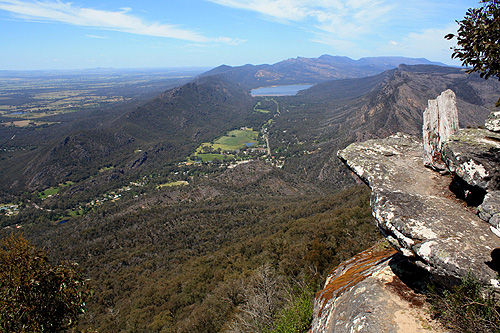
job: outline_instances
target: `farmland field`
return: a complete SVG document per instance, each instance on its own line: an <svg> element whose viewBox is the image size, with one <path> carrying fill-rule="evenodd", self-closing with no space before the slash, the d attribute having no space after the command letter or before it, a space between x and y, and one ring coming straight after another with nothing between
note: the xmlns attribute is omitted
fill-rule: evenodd
<svg viewBox="0 0 500 333"><path fill-rule="evenodd" d="M136 99L149 94L156 94L187 82L195 75L203 71L199 69L180 69L123 70L107 69L64 71L0 71L0 123L9 123L15 121L29 120L59 115L67 113L108 107L117 103ZM32 122L29 126L39 126L47 123ZM16 123L12 126L28 126L23 123Z"/></svg>
<svg viewBox="0 0 500 333"><path fill-rule="evenodd" d="M216 150L220 148L222 151L227 150L235 150L243 148L248 144L252 143L257 146L258 140L259 132L251 129L240 129L231 131L225 135L215 140L213 144L209 144L212 148Z"/></svg>

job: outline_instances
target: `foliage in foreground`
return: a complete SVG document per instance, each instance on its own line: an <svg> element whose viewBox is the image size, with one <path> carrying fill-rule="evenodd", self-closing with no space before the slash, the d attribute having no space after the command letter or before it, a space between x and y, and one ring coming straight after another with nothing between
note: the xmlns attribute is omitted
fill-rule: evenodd
<svg viewBox="0 0 500 333"><path fill-rule="evenodd" d="M84 303L86 292L84 281L77 268L73 265L50 265L44 252L33 247L23 236L13 234L1 240L0 245L0 331L5 332L40 332L44 331L57 332L67 329L75 325L79 315L83 312Z"/></svg>
<svg viewBox="0 0 500 333"><path fill-rule="evenodd" d="M483 0L481 8L470 8L467 12L463 20L457 21L459 24L458 35L449 34L444 37L447 39L457 38L457 46L453 50L452 58L459 58L464 66L473 66L468 72L479 72L481 77L487 79L491 76L496 76L500 79L500 0ZM500 106L500 98L495 106Z"/></svg>
<svg viewBox="0 0 500 333"><path fill-rule="evenodd" d="M450 290L439 290L435 287L431 287L430 299L433 314L445 327L458 332L500 332L500 315L499 311L500 307L499 301L495 297L491 288L485 288L472 274L468 274L468 276L462 279L461 283Z"/></svg>

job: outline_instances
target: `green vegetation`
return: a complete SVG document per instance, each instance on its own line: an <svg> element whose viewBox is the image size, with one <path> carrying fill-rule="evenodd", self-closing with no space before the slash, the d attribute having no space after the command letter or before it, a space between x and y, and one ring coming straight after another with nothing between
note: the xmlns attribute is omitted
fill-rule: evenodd
<svg viewBox="0 0 500 333"><path fill-rule="evenodd" d="M233 157L233 155L214 154L204 153L197 153L195 156L203 162L209 162L217 160L222 160L220 161L227 160L234 158Z"/></svg>
<svg viewBox="0 0 500 333"><path fill-rule="evenodd" d="M211 148L216 150L219 149L223 151L227 150L231 151L242 148L246 147L246 143L252 143L257 146L258 140L259 132L251 129L240 129L231 131L225 135L215 140L214 140L213 144L206 144Z"/></svg>
<svg viewBox="0 0 500 333"><path fill-rule="evenodd" d="M45 199L51 196L53 196L59 193L60 189L74 184L75 183L71 181L67 181L64 183L58 185L60 186L56 187L53 187L46 189L38 194L38 197L42 199Z"/></svg>
<svg viewBox="0 0 500 333"><path fill-rule="evenodd" d="M173 181L175 182L171 182L163 184L158 185L158 188L167 187L171 187L185 185L186 185L190 184L186 181Z"/></svg>
<svg viewBox="0 0 500 333"><path fill-rule="evenodd" d="M443 326L457 332L500 332L500 304L491 287L484 287L470 272L468 276L462 279L460 284L454 287L450 290L437 289L434 285L431 289L430 300L434 316L440 321Z"/></svg>
<svg viewBox="0 0 500 333"><path fill-rule="evenodd" d="M99 172L104 172L109 170L113 170L114 168L114 166L107 166L109 167L104 167L100 169L99 168Z"/></svg>
<svg viewBox="0 0 500 333"><path fill-rule="evenodd" d="M203 143L195 150L197 151L188 158L188 163L192 163L197 161L208 162L218 160L222 161L236 158L233 153L238 150L247 148L248 147L257 147L259 143L259 132L249 128L244 128L237 130L233 130L209 143Z"/></svg>
<svg viewBox="0 0 500 333"><path fill-rule="evenodd" d="M275 320L273 329L264 329L264 333L279 333L302 332L307 332L311 325L313 313L313 306L312 302L314 298L314 293L311 287L304 287L297 293L295 298L288 307L281 311L279 317Z"/></svg>
<svg viewBox="0 0 500 333"><path fill-rule="evenodd" d="M482 6L479 8L470 8L467 12L464 19L459 22L458 35L449 34L444 37L450 39L456 37L458 47L453 48L452 58L459 58L462 62L463 66L473 66L467 72L479 72L481 77L487 79L492 76L496 76L500 79L500 11L500 1L496 0L481 0ZM495 105L500 107L500 98Z"/></svg>
<svg viewBox="0 0 500 333"><path fill-rule="evenodd" d="M161 191L148 191L136 198L131 194L118 201L108 201L65 224L49 225L40 222L23 228L37 244L58 249L50 252L54 260L77 258L95 295L87 301L86 314L78 325L78 330L95 329L104 332L125 330L132 324L137 331L159 330L189 332L214 332L230 325L242 325L235 315L252 306L252 302L260 297L259 281L280 281L270 312L262 306L261 318L247 319L248 324L261 330L288 327L286 321L290 320L298 325L307 325L311 318L309 313L295 310L308 308L305 292L300 286L314 290L321 284L326 274L337 264L374 243L379 237L368 202L369 192L363 187L334 195L312 196L304 192L297 196L289 194L304 190L305 186L262 163L249 163L236 170L219 171L205 181L195 179L186 186L163 187ZM46 211L30 211L32 218L37 219ZM208 165L196 167L200 170L211 170ZM66 189L58 196L58 202L65 197ZM297 190L282 191L291 187ZM146 184L141 190L151 188Z"/></svg>
<svg viewBox="0 0 500 333"><path fill-rule="evenodd" d="M5 332L59 332L75 326L80 315L84 313L85 300L88 294L85 285L85 281L76 264L63 264L54 266L49 264L45 253L35 248L23 237L13 234L1 240L0 245L0 331Z"/></svg>
<svg viewBox="0 0 500 333"><path fill-rule="evenodd" d="M257 102L253 108L254 111L268 114L269 113L275 113L273 112L279 113L279 105L277 101L271 98L263 98L263 99Z"/></svg>
<svg viewBox="0 0 500 333"><path fill-rule="evenodd" d="M38 196L43 199L45 199L48 197L58 194L59 190L59 188L57 187L51 187L39 193Z"/></svg>

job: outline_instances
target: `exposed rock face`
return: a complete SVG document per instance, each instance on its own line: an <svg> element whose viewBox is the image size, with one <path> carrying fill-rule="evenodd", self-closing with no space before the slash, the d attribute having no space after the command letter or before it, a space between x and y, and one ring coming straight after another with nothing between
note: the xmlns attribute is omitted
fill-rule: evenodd
<svg viewBox="0 0 500 333"><path fill-rule="evenodd" d="M487 194L486 195L482 204L478 208L478 214L480 218L487 222L494 227L498 229L500 225L500 191L495 191Z"/></svg>
<svg viewBox="0 0 500 333"><path fill-rule="evenodd" d="M442 154L450 171L472 186L476 186L486 191L491 191L500 190L500 133L496 133L480 129L463 129L451 137L449 141L443 145Z"/></svg>
<svg viewBox="0 0 500 333"><path fill-rule="evenodd" d="M396 256L405 257L408 265L412 267L420 266L443 283L451 285L471 272L483 283L500 289L496 274L500 272L500 157L500 134L492 131L500 129L500 113L492 115L487 123L488 130L480 129L459 130L454 92L447 90L435 100L431 100L424 114L423 143L414 137L399 133L388 138L352 144L338 153L338 157L372 189L371 206L378 225L386 238L399 253L395 255L387 250L381 251L372 248L343 263L333 271L325 285L325 289L316 295L313 325L313 332L345 332L361 331L386 332L409 331L409 327L402 327L394 320L397 309L386 292L387 280L398 281ZM443 175L432 170L443 170L447 167L451 174ZM477 210L467 204L478 206Z"/></svg>
<svg viewBox="0 0 500 333"><path fill-rule="evenodd" d="M423 114L423 130L424 164L436 170L444 170L445 166L441 157L441 150L443 143L447 141L459 128L458 113L455 94L452 90L448 89L434 100L429 100L428 105Z"/></svg>
<svg viewBox="0 0 500 333"><path fill-rule="evenodd" d="M496 111L491 113L489 118L486 121L485 126L488 130L496 132L500 132L500 111Z"/></svg>
<svg viewBox="0 0 500 333"><path fill-rule="evenodd" d="M401 279L407 281L410 274L414 276L418 275L417 279L421 281L425 279L421 272L407 272L404 258L391 248L378 243L377 245L365 251L342 263L333 270L325 284L324 289L317 294L314 306L314 316L311 332L416 332L433 326L422 307L424 303L424 297L416 293L401 281Z"/></svg>
<svg viewBox="0 0 500 333"><path fill-rule="evenodd" d="M451 176L443 176L423 166L422 143L415 138L401 133L385 139L353 144L338 153L339 157L360 177L372 188L371 204L373 213L377 220L378 225L387 238L401 253L413 259L416 263L443 280L451 283L456 279L466 276L470 270L484 283L497 284L495 271L487 263L492 262L492 252L500 243L497 237L489 230L489 226L476 216L474 212L463 207L463 203L457 200L448 187L451 182Z"/></svg>

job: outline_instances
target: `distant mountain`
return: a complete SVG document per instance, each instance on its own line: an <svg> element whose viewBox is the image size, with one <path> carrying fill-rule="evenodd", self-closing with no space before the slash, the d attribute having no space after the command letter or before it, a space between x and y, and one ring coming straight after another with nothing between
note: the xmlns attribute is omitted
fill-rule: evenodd
<svg viewBox="0 0 500 333"><path fill-rule="evenodd" d="M456 93L461 127L483 125L486 118L494 107L495 102L500 94L500 83L495 80L485 80L476 75L469 75L459 68L425 65L406 66L401 64L399 67L371 77L330 81L318 84L294 96L281 98L280 109L284 110L269 129L272 134L271 145L286 151L286 156L295 156L284 164L284 169L292 173L303 173L306 169L309 179L317 178L323 182L331 182L334 187L348 179L344 173L345 169L336 158L336 151L355 141L362 141L373 138L382 138L400 131L421 137L422 115L429 99L434 99L444 90L451 89Z"/></svg>
<svg viewBox="0 0 500 333"><path fill-rule="evenodd" d="M357 78L375 75L387 70L395 68L401 64L411 65L424 64L445 66L444 64L433 62L423 58L418 59L401 57L371 57L354 60L348 57L338 56L323 55L318 58L305 58L301 57L288 59L271 65L266 64L260 65L252 65L248 64L243 66L235 67L224 65L220 66L202 74L200 76L220 75L232 81L237 82L248 89L264 86L303 83L315 83L338 79Z"/></svg>

